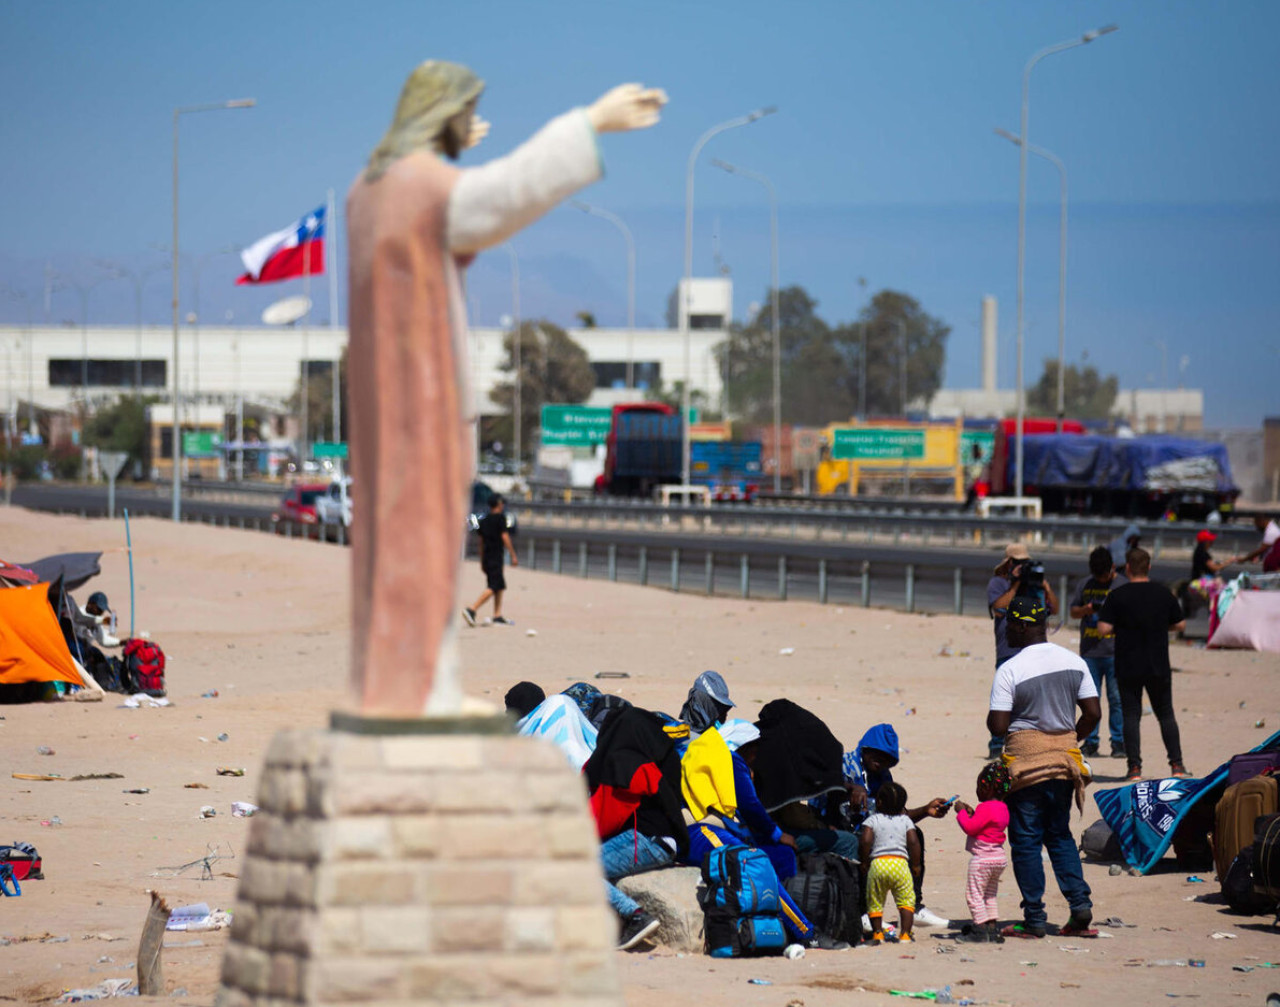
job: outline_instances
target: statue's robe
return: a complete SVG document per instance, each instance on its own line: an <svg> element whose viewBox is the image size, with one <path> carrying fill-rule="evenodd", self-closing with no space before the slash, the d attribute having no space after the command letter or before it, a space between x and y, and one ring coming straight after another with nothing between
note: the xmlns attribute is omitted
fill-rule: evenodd
<svg viewBox="0 0 1280 1007"><path fill-rule="evenodd" d="M457 712L462 698L456 670L457 591L474 466L472 426L476 418L468 378L463 271L475 254L500 243L603 174L595 134L582 108L554 119L512 154L475 168L457 169L426 149L399 158L373 183L358 177L348 195L350 472L353 478L352 579L353 609L351 687L357 711L370 716L409 717Z"/></svg>

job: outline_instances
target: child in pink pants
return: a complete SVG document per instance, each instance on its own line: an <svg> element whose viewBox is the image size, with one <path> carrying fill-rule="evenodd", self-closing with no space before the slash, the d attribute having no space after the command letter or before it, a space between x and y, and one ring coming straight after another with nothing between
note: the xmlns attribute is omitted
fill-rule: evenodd
<svg viewBox="0 0 1280 1007"><path fill-rule="evenodd" d="M985 766L978 777L976 789L978 802L976 809L961 801L956 802L958 824L968 837L966 846L971 854L966 887L966 900L972 915L972 925L966 925L958 940L979 943L1004 943L997 926L997 894L1000 877L1007 865L1004 847L1010 816L1005 800L1011 788L1011 776L1007 767L999 760Z"/></svg>

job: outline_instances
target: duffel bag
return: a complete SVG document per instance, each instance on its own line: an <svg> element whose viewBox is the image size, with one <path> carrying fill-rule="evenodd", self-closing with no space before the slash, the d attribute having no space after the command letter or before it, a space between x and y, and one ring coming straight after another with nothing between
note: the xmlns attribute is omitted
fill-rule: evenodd
<svg viewBox="0 0 1280 1007"><path fill-rule="evenodd" d="M707 910L704 929L707 951L710 956L716 958L732 958L781 954L789 942L783 922L777 914L746 916L736 916L725 909Z"/></svg>
<svg viewBox="0 0 1280 1007"><path fill-rule="evenodd" d="M785 889L817 931L856 946L862 939L861 914L861 886L858 865L834 853L810 853L798 857L798 873L784 883Z"/></svg>
<svg viewBox="0 0 1280 1007"><path fill-rule="evenodd" d="M1255 825L1255 840L1253 846L1253 891L1265 899L1269 908L1280 901L1280 814L1271 814L1257 818Z"/></svg>

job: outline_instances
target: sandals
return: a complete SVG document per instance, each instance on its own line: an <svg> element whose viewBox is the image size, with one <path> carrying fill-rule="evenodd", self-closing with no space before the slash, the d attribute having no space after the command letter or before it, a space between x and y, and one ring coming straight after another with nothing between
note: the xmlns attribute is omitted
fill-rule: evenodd
<svg viewBox="0 0 1280 1007"><path fill-rule="evenodd" d="M1035 939L1043 939L1046 935L1046 929L1042 927L1034 927L1021 923L1004 926L999 932L1001 937L1008 938Z"/></svg>
<svg viewBox="0 0 1280 1007"><path fill-rule="evenodd" d="M1098 937L1098 930L1092 927L1092 913L1087 911L1081 915L1072 914L1067 924L1060 928L1059 937L1093 938Z"/></svg>

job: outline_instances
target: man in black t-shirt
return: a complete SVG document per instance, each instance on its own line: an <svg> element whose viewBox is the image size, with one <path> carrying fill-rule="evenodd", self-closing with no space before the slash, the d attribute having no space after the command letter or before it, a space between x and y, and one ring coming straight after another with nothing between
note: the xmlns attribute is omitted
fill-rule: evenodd
<svg viewBox="0 0 1280 1007"><path fill-rule="evenodd" d="M480 538L480 563L487 582L486 588L471 607L464 608L463 615L469 625L476 626L476 613L491 597L494 602L493 625L507 626L514 624L502 614L502 601L506 586L503 568L504 552L509 553L512 567L518 566L518 558L512 544L504 511L504 499L495 493L489 501L489 513L478 522L477 532Z"/></svg>
<svg viewBox="0 0 1280 1007"><path fill-rule="evenodd" d="M1140 735L1143 689L1146 693L1159 723L1173 778L1190 776L1183 763L1179 731L1172 703L1168 635L1185 627L1185 619L1178 601L1167 588L1149 580L1151 557L1144 549L1134 548L1126 555L1126 572L1130 582L1110 592L1098 614L1097 630L1104 635L1114 632L1116 671L1123 711L1124 737L1129 769L1126 781L1136 781L1142 778Z"/></svg>
<svg viewBox="0 0 1280 1007"><path fill-rule="evenodd" d="M1111 758L1126 758L1123 734L1122 707L1116 673L1114 636L1102 634L1098 628L1098 615L1109 593L1127 583L1127 579L1115 571L1114 561L1108 548L1101 545L1092 551L1089 557L1090 576L1079 583L1070 605L1070 616L1080 620L1080 637L1079 654L1085 661L1100 695L1106 690ZM1096 726L1081 746L1082 754L1088 757L1099 755L1099 730Z"/></svg>

